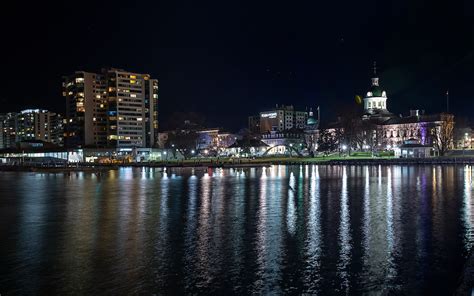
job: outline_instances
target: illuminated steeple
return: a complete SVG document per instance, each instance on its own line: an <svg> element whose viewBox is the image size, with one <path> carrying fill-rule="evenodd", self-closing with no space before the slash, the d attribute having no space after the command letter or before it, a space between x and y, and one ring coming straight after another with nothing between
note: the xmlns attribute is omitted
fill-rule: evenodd
<svg viewBox="0 0 474 296"><path fill-rule="evenodd" d="M364 99L364 108L365 112L371 114L376 113L380 111L387 111L386 99L387 100L386 92L380 87L379 83L379 79L377 76L377 66L375 61L373 67L373 71L374 77L370 80L372 80L372 84L368 91L367 90L366 96Z"/></svg>

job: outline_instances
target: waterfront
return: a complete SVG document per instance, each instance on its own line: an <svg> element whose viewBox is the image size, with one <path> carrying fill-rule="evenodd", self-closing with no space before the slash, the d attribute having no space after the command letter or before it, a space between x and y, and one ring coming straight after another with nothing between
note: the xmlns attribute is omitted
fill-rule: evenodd
<svg viewBox="0 0 474 296"><path fill-rule="evenodd" d="M474 219L472 200L472 169L471 165L419 166L345 166L306 165L234 169L172 169L162 172L160 168L122 168L101 174L82 172L70 174L45 174L22 172L0 172L0 294L29 294L53 292L57 294L117 294L230 293L234 294L319 292L324 295L333 294L391 293L404 294L451 294L456 287L472 242L471 236Z"/></svg>

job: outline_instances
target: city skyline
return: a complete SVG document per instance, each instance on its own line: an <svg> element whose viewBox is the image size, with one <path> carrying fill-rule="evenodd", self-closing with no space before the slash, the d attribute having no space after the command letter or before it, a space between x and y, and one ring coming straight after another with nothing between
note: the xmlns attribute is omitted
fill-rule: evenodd
<svg viewBox="0 0 474 296"><path fill-rule="evenodd" d="M333 118L335 106L353 103L354 96L364 93L374 60L378 61L380 77L389 93L393 112L399 115L412 108L425 109L429 112L445 111L445 93L449 89L451 111L462 116L473 117L468 108L472 90L473 41L465 36L471 36L474 30L471 19L472 3L459 1L447 7L433 3L427 7L422 1L392 3L345 3L345 9L335 13L340 8L334 4L312 4L288 7L280 3L247 5L243 3L227 8L217 5L204 5L167 3L142 5L117 3L101 3L91 6L66 3L56 6L49 4L31 4L36 8L25 12L15 5L2 23L19 25L3 37L7 44L17 44L16 48L7 47L7 57L1 77L4 82L12 86L0 96L3 112L31 108L44 108L62 113L64 106L60 88L61 75L81 70L94 72L103 67L116 67L150 75L160 80L161 116L160 121L165 122L180 102L179 108L202 113L207 117L210 126L221 125L234 130L246 125L246 117L276 104L290 104L301 107L318 105ZM27 78L28 92L15 91L25 81L17 79L25 67L36 69L38 74ZM130 23L120 23L111 30L105 30L103 16L107 12L119 19L129 19ZM25 52L33 42L36 52ZM41 22L42 18L48 18L49 22ZM73 23L70 19L81 20Z"/></svg>

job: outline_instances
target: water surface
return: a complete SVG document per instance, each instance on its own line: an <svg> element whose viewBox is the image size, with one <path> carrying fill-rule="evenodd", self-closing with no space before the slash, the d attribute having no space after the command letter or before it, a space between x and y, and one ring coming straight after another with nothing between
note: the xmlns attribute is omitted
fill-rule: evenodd
<svg viewBox="0 0 474 296"><path fill-rule="evenodd" d="M100 175L85 173L72 174L0 173L0 291L1 295L32 294L181 294L212 293L247 294L251 293L276 294L292 293L347 294L450 294L455 288L472 243L473 208L472 166L274 166L270 168L200 170L178 169L163 172L159 169L139 168L125 168Z"/></svg>

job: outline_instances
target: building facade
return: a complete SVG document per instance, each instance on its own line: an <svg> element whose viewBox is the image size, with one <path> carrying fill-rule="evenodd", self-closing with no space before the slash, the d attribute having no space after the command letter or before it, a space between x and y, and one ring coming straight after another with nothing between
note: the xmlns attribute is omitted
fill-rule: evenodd
<svg viewBox="0 0 474 296"><path fill-rule="evenodd" d="M0 114L0 149L11 148L16 147L17 138L16 134L17 128L17 113L10 112L12 113Z"/></svg>
<svg viewBox="0 0 474 296"><path fill-rule="evenodd" d="M216 155L218 154L226 148L233 144L236 140L237 136L236 135L222 130L218 128L212 128L210 129L201 129L197 131L198 135L199 135L197 149L200 151L206 150L210 151L214 151Z"/></svg>
<svg viewBox="0 0 474 296"><path fill-rule="evenodd" d="M348 151L357 150L394 150L404 145L409 140L412 144L415 140L422 149L434 148L443 151L452 147L452 128L454 115L445 113L435 114L426 114L420 110L410 110L409 115L405 116L392 114L388 109L388 98L387 93L380 85L378 77L373 77L372 82L363 100L363 114L361 118L341 118L324 131L324 135L332 135L335 145L328 145L332 147L337 146L336 150L341 150L341 147L345 147Z"/></svg>
<svg viewBox="0 0 474 296"><path fill-rule="evenodd" d="M260 134L272 131L280 131L289 130L294 128L299 129L304 129L308 118L308 112L295 110L294 106L276 105L277 106L273 109L266 111L260 113L259 118L253 116L249 117L249 127L250 131L254 132L258 130Z"/></svg>
<svg viewBox="0 0 474 296"><path fill-rule="evenodd" d="M111 68L103 69L101 73L78 72L64 78L63 85L63 94L66 99L66 143L70 146L118 147L130 148L135 147L152 147L156 145L158 129L158 80L151 79L150 75L130 72L120 69Z"/></svg>
<svg viewBox="0 0 474 296"><path fill-rule="evenodd" d="M282 155L291 154L293 153L300 154L306 149L305 134L303 130L297 129L290 129L292 130L278 131L272 131L265 133L261 135L261 141L270 147L266 153L269 155L281 154Z"/></svg>
<svg viewBox="0 0 474 296"><path fill-rule="evenodd" d="M63 95L66 100L66 109L65 142L66 146L70 147L83 146L92 146L101 147L106 146L107 142L107 95L104 77L102 74L92 73L82 71L78 71L71 75L63 77Z"/></svg>
<svg viewBox="0 0 474 296"><path fill-rule="evenodd" d="M0 116L0 129L1 133L0 138L0 149L11 148L17 147L20 142L27 141L39 141L53 144L59 146L63 146L63 120L61 115L44 109L27 109L17 113L8 113Z"/></svg>

